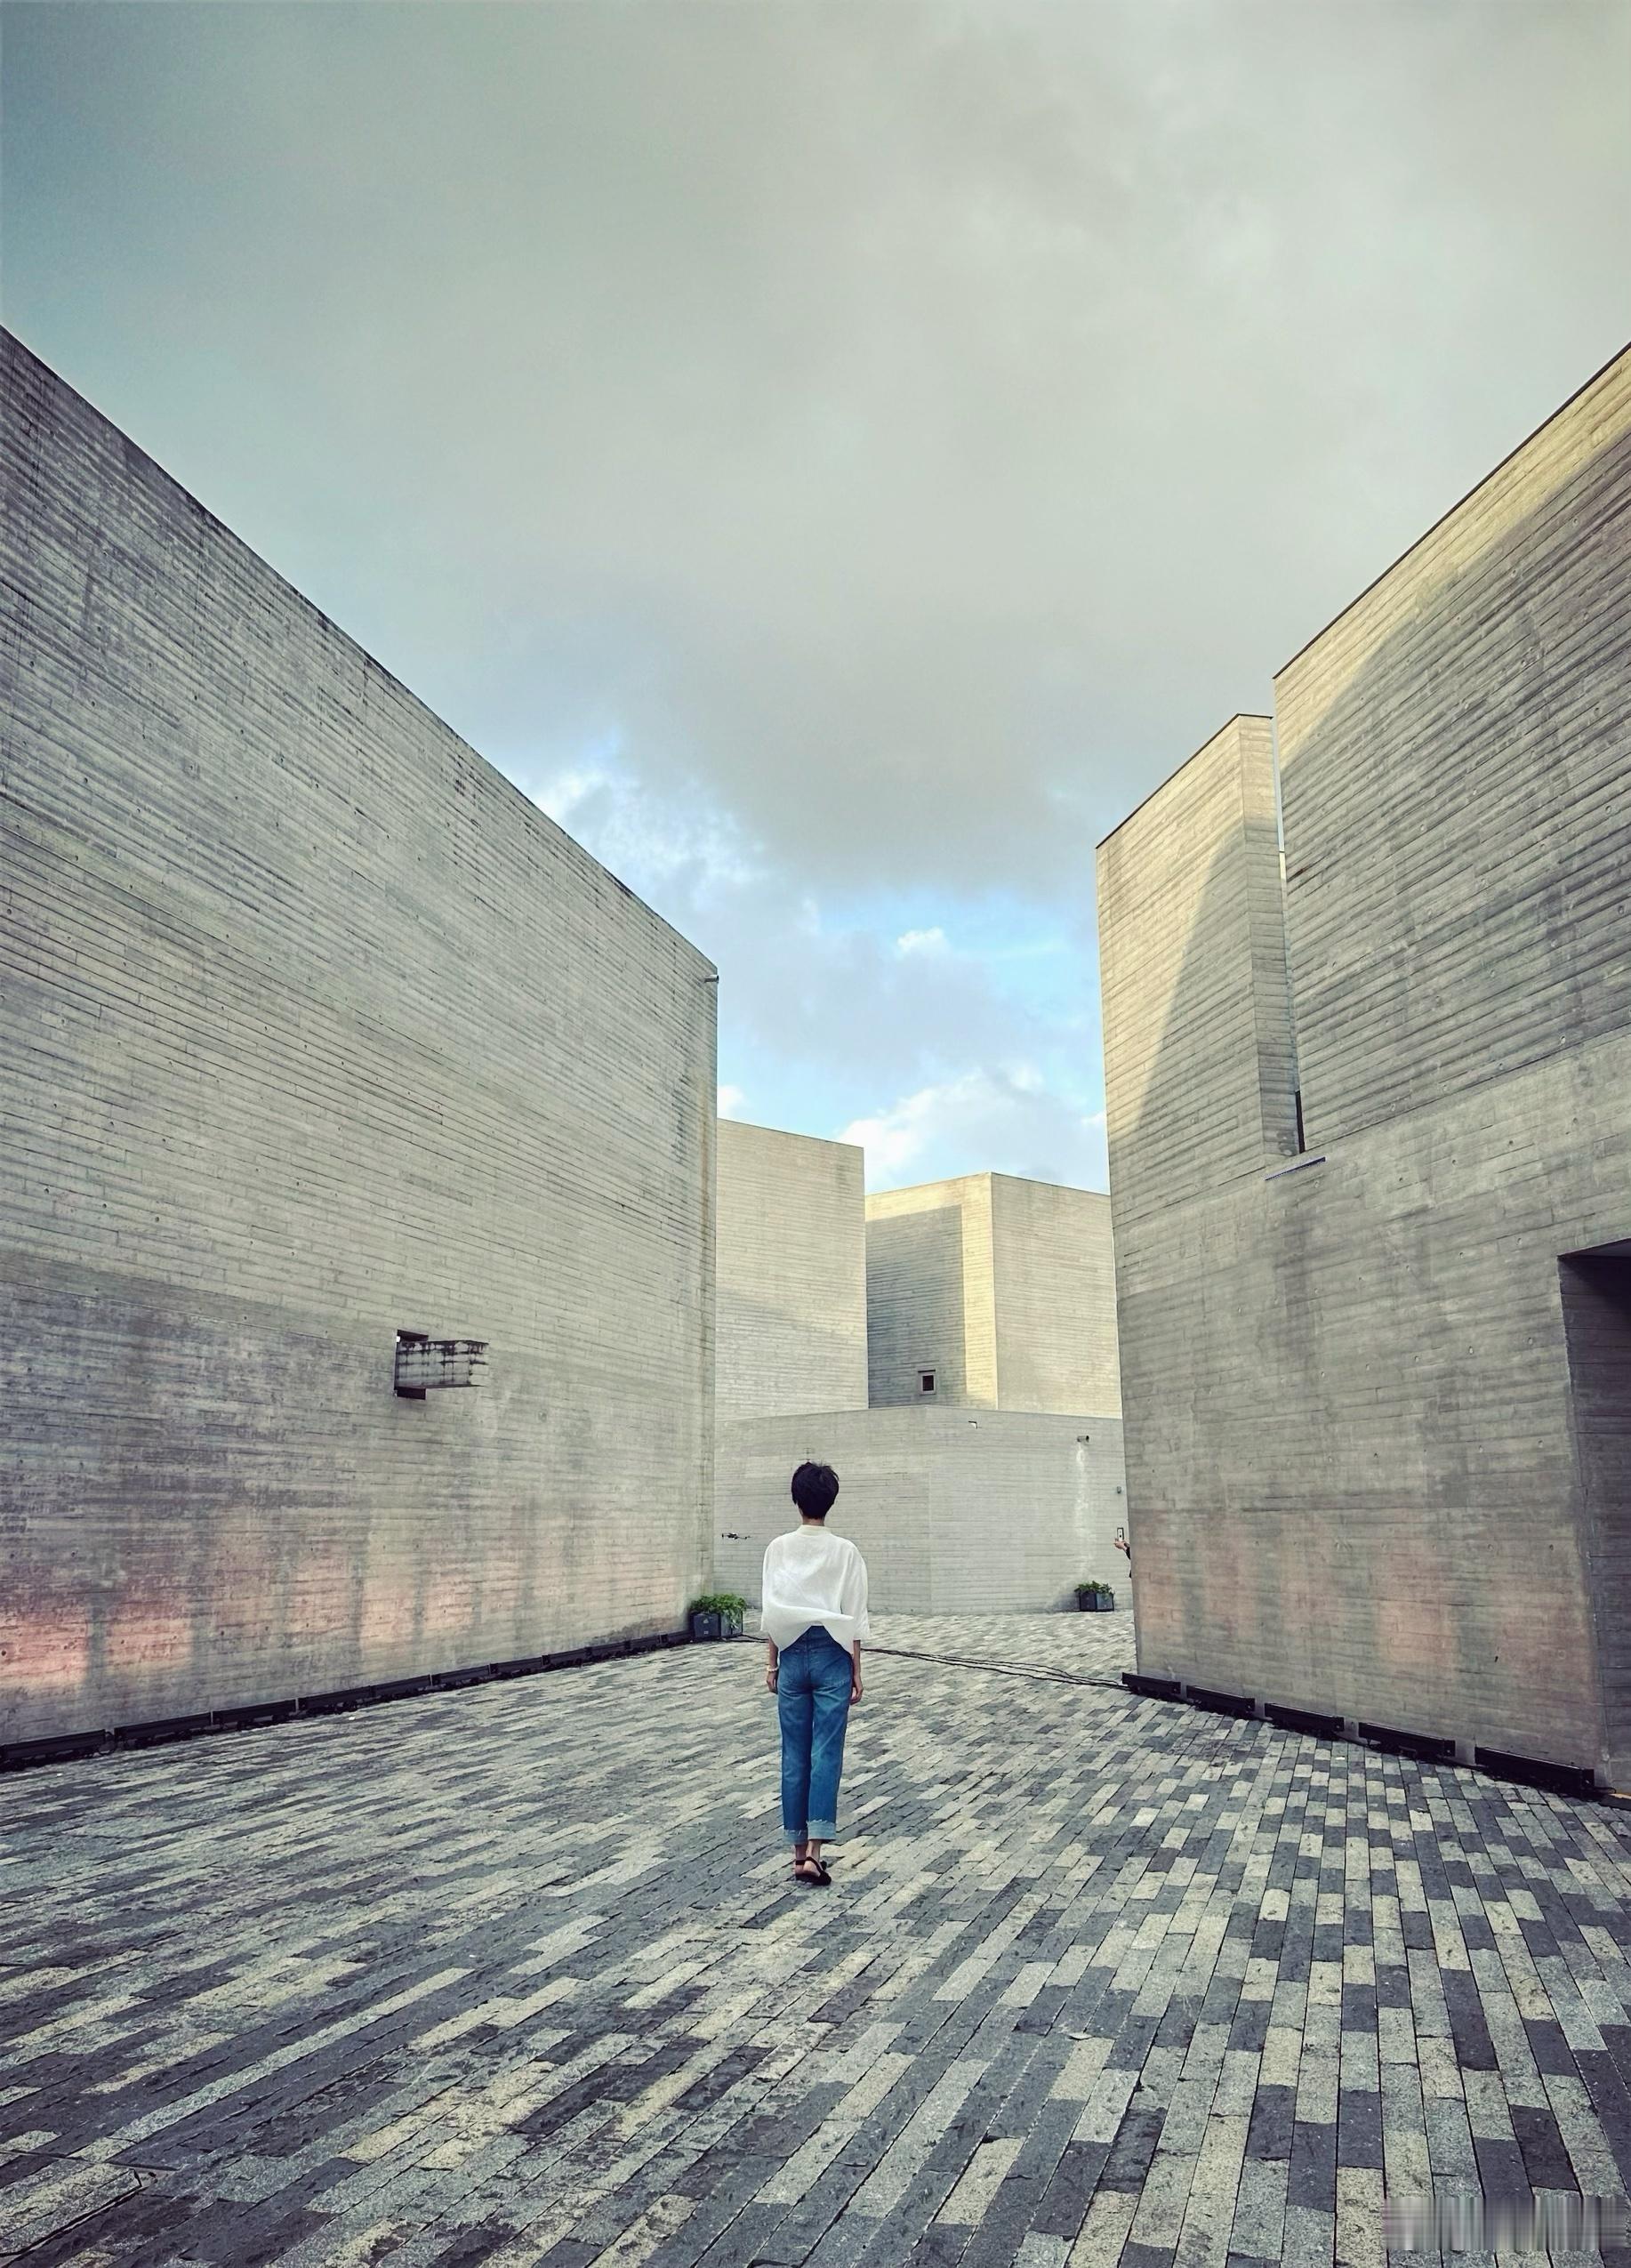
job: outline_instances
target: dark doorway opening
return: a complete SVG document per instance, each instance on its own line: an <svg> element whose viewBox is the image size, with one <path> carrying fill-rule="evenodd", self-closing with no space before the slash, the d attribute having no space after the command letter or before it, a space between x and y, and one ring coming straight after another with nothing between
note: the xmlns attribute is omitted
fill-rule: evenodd
<svg viewBox="0 0 1631 2268"><path fill-rule="evenodd" d="M1571 1423L1579 1485L1582 1546L1596 1637L1606 1741L1619 1785L1631 1765L1631 1240L1564 1255L1560 1261L1562 1302L1571 1388Z"/></svg>

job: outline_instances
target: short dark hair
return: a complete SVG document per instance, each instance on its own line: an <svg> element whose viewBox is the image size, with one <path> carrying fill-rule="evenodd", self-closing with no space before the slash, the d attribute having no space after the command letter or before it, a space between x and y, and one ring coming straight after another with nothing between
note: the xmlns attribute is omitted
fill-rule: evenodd
<svg viewBox="0 0 1631 2268"><path fill-rule="evenodd" d="M806 1461L799 1467L792 1476L791 1488L791 1497L804 1517L818 1520L824 1518L840 1491L838 1476L832 1468L824 1464Z"/></svg>

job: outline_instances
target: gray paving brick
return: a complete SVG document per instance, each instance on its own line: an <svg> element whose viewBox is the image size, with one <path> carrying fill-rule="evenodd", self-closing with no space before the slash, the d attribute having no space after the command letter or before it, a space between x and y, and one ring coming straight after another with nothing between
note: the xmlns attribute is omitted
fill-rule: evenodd
<svg viewBox="0 0 1631 2268"><path fill-rule="evenodd" d="M868 1700L851 1733L858 1825L824 1894L793 1890L774 1831L774 1731L748 1649L716 1648L22 1775L5 1782L13 1859L0 1927L0 2021L16 2045L1 2092L0 2249L28 2235L30 2268L286 2262L290 2268L542 2268L1043 2267L1376 2259L1382 2195L1449 2184L1621 2191L1631 2151L1631 1829L1613 1812L1132 1698L1106 1686L1125 1629L1063 1617L880 1625Z"/></svg>

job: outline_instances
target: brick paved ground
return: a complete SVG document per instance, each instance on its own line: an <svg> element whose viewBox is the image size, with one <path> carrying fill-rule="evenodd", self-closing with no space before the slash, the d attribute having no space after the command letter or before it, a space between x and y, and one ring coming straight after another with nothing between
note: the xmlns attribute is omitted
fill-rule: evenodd
<svg viewBox="0 0 1631 2268"><path fill-rule="evenodd" d="M1106 1690L1129 1652L1127 1616L881 1623L847 1773L847 1840L831 1893L791 1889L775 1820L774 1716L750 1648L702 1648L24 1774L3 1781L1 2258L28 2245L30 2268L177 2262L646 2268L1112 2264L1376 2261L1382 2193L1478 2184L1621 2193L1631 2168L1631 1829L1623 1814Z"/></svg>

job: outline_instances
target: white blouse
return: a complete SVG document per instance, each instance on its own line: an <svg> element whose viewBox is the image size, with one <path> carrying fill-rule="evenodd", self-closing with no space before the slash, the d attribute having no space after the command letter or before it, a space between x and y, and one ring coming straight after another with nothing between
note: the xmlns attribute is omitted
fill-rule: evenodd
<svg viewBox="0 0 1631 2268"><path fill-rule="evenodd" d="M846 1649L871 1636L867 1613L867 1574L864 1559L852 1540L821 1527L804 1525L772 1539L764 1558L760 1634L781 1648L791 1645L811 1625L821 1624Z"/></svg>

